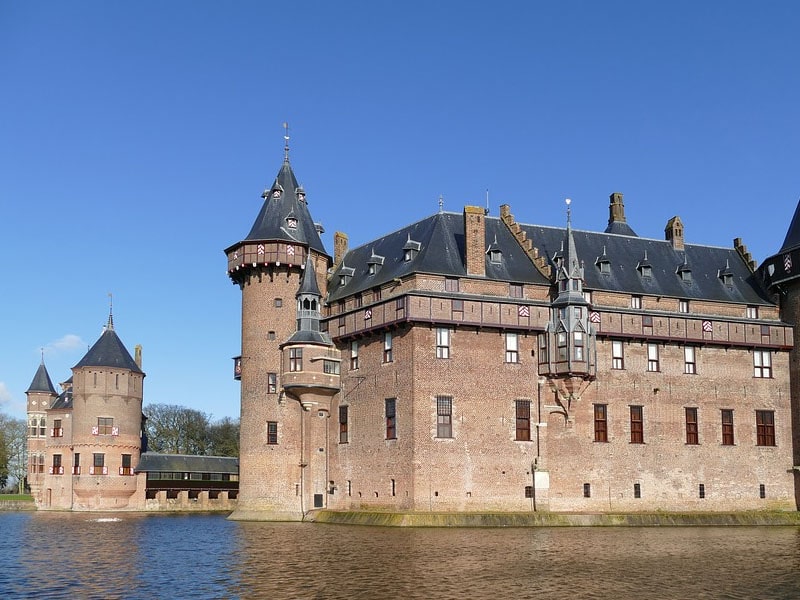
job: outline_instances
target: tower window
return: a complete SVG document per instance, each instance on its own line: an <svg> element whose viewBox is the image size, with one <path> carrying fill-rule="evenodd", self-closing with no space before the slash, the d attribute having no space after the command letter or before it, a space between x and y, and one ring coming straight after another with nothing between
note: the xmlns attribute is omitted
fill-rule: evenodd
<svg viewBox="0 0 800 600"><path fill-rule="evenodd" d="M689 301L687 300L679 300L678 307L679 312L682 313L689 313Z"/></svg>
<svg viewBox="0 0 800 600"><path fill-rule="evenodd" d="M660 370L659 359L659 353L657 344L648 344L647 347L648 356L647 371L656 372Z"/></svg>
<svg viewBox="0 0 800 600"><path fill-rule="evenodd" d="M695 407L685 407L685 414L686 442L687 445L696 445L699 443L698 428L698 409Z"/></svg>
<svg viewBox="0 0 800 600"><path fill-rule="evenodd" d="M436 358L446 359L450 358L450 329L446 328L436 328Z"/></svg>
<svg viewBox="0 0 800 600"><path fill-rule="evenodd" d="M630 406L631 443L640 444L644 443L643 434L643 406Z"/></svg>
<svg viewBox="0 0 800 600"><path fill-rule="evenodd" d="M531 441L530 413L530 408L531 402L528 400L515 400L516 426L516 441Z"/></svg>
<svg viewBox="0 0 800 600"><path fill-rule="evenodd" d="M278 445L278 423L275 421L267 421L267 445Z"/></svg>
<svg viewBox="0 0 800 600"><path fill-rule="evenodd" d="M357 370L359 367L359 346L357 341L351 341L350 358L350 370Z"/></svg>
<svg viewBox="0 0 800 600"><path fill-rule="evenodd" d="M768 410L757 410L756 413L757 439L757 446L775 446L775 436L774 415L774 411Z"/></svg>
<svg viewBox="0 0 800 600"><path fill-rule="evenodd" d="M290 372L298 372L303 370L303 348L290 348L289 367Z"/></svg>
<svg viewBox="0 0 800 600"><path fill-rule="evenodd" d="M384 335L384 339L383 362L388 363L393 362L393 338L391 332L386 332Z"/></svg>
<svg viewBox="0 0 800 600"><path fill-rule="evenodd" d="M339 405L339 443L343 444L348 443L348 405Z"/></svg>
<svg viewBox="0 0 800 600"><path fill-rule="evenodd" d="M685 367L684 372L687 374L696 374L696 352L695 347L691 346L687 346L684 348L685 362Z"/></svg>
<svg viewBox="0 0 800 600"><path fill-rule="evenodd" d="M619 370L624 369L624 350L623 341L619 340L612 340L612 369Z"/></svg>
<svg viewBox="0 0 800 600"><path fill-rule="evenodd" d="M396 418L396 398L390 398L385 400L386 435L386 439L396 439L397 435L396 426L397 425Z"/></svg>
<svg viewBox="0 0 800 600"><path fill-rule="evenodd" d="M754 377L759 378L772 378L771 361L771 356L770 351L755 350L753 351L754 365Z"/></svg>
<svg viewBox="0 0 800 600"><path fill-rule="evenodd" d="M277 393L277 373L268 373L268 386L267 393L273 394Z"/></svg>
<svg viewBox="0 0 800 600"><path fill-rule="evenodd" d="M505 333L505 363L519 363L518 334L514 333Z"/></svg>
<svg viewBox="0 0 800 600"><path fill-rule="evenodd" d="M608 442L607 414L607 404L594 404L594 442Z"/></svg>
<svg viewBox="0 0 800 600"><path fill-rule="evenodd" d="M437 410L437 438L452 438L452 396L436 396Z"/></svg>
<svg viewBox="0 0 800 600"><path fill-rule="evenodd" d="M722 431L722 445L734 445L734 420L733 418L734 414L732 409L721 409Z"/></svg>

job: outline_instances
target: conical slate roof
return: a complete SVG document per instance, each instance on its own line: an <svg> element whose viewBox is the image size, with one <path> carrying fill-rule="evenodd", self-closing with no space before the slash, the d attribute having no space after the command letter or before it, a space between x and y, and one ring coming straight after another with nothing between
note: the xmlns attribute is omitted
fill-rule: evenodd
<svg viewBox="0 0 800 600"><path fill-rule="evenodd" d="M264 193L264 203L249 233L245 239L249 241L270 241L274 240L304 244L320 253L327 255L319 234L307 207L304 190L299 186L291 167L287 156L271 188Z"/></svg>
<svg viewBox="0 0 800 600"><path fill-rule="evenodd" d="M785 239L779 253L782 253L800 246L800 202L795 211Z"/></svg>
<svg viewBox="0 0 800 600"><path fill-rule="evenodd" d="M310 254L307 259L306 265L297 294L295 296L308 295L313 295L321 298L322 295L319 288L313 261Z"/></svg>
<svg viewBox="0 0 800 600"><path fill-rule="evenodd" d="M142 374L142 372L115 332L111 320L108 325L98 340L90 349L80 362L73 367L75 369L90 366L99 366L125 369Z"/></svg>
<svg viewBox="0 0 800 600"><path fill-rule="evenodd" d="M43 361L39 366L33 379L26 393L41 392L56 395L56 392L48 372Z"/></svg>

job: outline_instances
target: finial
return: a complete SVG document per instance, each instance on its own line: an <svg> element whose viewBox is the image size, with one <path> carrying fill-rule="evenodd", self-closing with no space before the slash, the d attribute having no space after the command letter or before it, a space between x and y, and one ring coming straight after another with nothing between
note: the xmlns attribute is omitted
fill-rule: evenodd
<svg viewBox="0 0 800 600"><path fill-rule="evenodd" d="M114 329L113 322L113 297L112 293L108 293L109 301L109 315L107 329L112 330Z"/></svg>
<svg viewBox="0 0 800 600"><path fill-rule="evenodd" d="M439 211L440 213L443 212L443 196L444 195L440 194L438 202L439 204Z"/></svg>
<svg viewBox="0 0 800 600"><path fill-rule="evenodd" d="M41 364L44 365L44 347L42 347L40 348L41 352Z"/></svg>
<svg viewBox="0 0 800 600"><path fill-rule="evenodd" d="M484 211L484 215L488 215L490 211L489 204L489 190L490 189L486 188L486 205Z"/></svg>
<svg viewBox="0 0 800 600"><path fill-rule="evenodd" d="M285 132L284 136L285 144L284 149L285 155L284 160L287 164L289 161L289 138L290 140L288 122L284 122L283 125Z"/></svg>
<svg viewBox="0 0 800 600"><path fill-rule="evenodd" d="M570 207L571 203L571 199L566 197L565 201L567 208L567 224L568 228L571 227L571 209Z"/></svg>

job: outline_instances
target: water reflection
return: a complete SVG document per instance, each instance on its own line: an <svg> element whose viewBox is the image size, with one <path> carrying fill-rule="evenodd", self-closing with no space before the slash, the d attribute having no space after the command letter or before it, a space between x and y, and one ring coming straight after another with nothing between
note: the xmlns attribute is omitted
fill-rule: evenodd
<svg viewBox="0 0 800 600"><path fill-rule="evenodd" d="M0 596L7 598L85 598L90 599L189 598L372 599L395 598L604 598L778 599L800 597L800 527L661 528L412 529L353 527L316 524L231 522L215 515L114 515L115 520L98 520L98 515L61 513L0 513Z"/></svg>

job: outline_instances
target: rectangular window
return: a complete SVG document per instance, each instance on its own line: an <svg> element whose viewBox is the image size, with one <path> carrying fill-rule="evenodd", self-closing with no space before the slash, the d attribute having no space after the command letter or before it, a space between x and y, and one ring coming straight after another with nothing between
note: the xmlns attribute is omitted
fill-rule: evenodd
<svg viewBox="0 0 800 600"><path fill-rule="evenodd" d="M396 399L391 398L385 400L386 430L386 439L396 439Z"/></svg>
<svg viewBox="0 0 800 600"><path fill-rule="evenodd" d="M105 466L104 455L103 453L93 453L93 462L91 475L104 475L108 473Z"/></svg>
<svg viewBox="0 0 800 600"><path fill-rule="evenodd" d="M757 446L775 446L774 411L766 410L757 410L756 413L757 439Z"/></svg>
<svg viewBox="0 0 800 600"><path fill-rule="evenodd" d="M583 295L585 300L591 305L592 303L592 293L593 292L584 290Z"/></svg>
<svg viewBox="0 0 800 600"><path fill-rule="evenodd" d="M771 356L770 351L763 350L753 350L754 366L754 377L759 378L772 378L771 363Z"/></svg>
<svg viewBox="0 0 800 600"><path fill-rule="evenodd" d="M509 283L509 293L510 297L515 298L523 298L523 285L521 284Z"/></svg>
<svg viewBox="0 0 800 600"><path fill-rule="evenodd" d="M583 494L584 498L590 498L591 496L591 484L589 483L584 483L583 486Z"/></svg>
<svg viewBox="0 0 800 600"><path fill-rule="evenodd" d="M53 437L63 437L62 419L54 419L53 424L53 428L51 433Z"/></svg>
<svg viewBox="0 0 800 600"><path fill-rule="evenodd" d="M689 301L687 300L679 300L679 302L678 309L680 313L689 313Z"/></svg>
<svg viewBox="0 0 800 600"><path fill-rule="evenodd" d="M607 417L607 404L594 404L594 442L608 442Z"/></svg>
<svg viewBox="0 0 800 600"><path fill-rule="evenodd" d="M277 373L268 373L268 393L273 394L277 393Z"/></svg>
<svg viewBox="0 0 800 600"><path fill-rule="evenodd" d="M567 332L562 330L557 332L556 337L557 341L558 361L566 361L568 352L567 345Z"/></svg>
<svg viewBox="0 0 800 600"><path fill-rule="evenodd" d="M340 364L338 360L323 359L323 373L330 375L340 375Z"/></svg>
<svg viewBox="0 0 800 600"><path fill-rule="evenodd" d="M54 454L52 463L51 474L58 475L63 474L62 459L62 454Z"/></svg>
<svg viewBox="0 0 800 600"><path fill-rule="evenodd" d="M578 361L584 360L584 335L582 331L575 331L573 333L574 355L574 359Z"/></svg>
<svg viewBox="0 0 800 600"><path fill-rule="evenodd" d="M133 475L132 464L132 454L122 454L121 459L120 475Z"/></svg>
<svg viewBox="0 0 800 600"><path fill-rule="evenodd" d="M113 425L114 419L106 417L98 417L97 421L97 425L98 435L112 435L114 429Z"/></svg>
<svg viewBox="0 0 800 600"><path fill-rule="evenodd" d="M357 341L352 341L350 351L350 370L357 370L359 367L359 346Z"/></svg>
<svg viewBox="0 0 800 600"><path fill-rule="evenodd" d="M698 489L699 499L704 499L706 495L705 486L703 483L700 483Z"/></svg>
<svg viewBox="0 0 800 600"><path fill-rule="evenodd" d="M766 498L766 493L765 484L759 484L759 497L762 499Z"/></svg>
<svg viewBox="0 0 800 600"><path fill-rule="evenodd" d="M612 340L612 369L619 370L624 369L624 350L623 341L619 340Z"/></svg>
<svg viewBox="0 0 800 600"><path fill-rule="evenodd" d="M373 292L373 301L377 301L381 300L382 296L382 291L380 287L377 287L372 290Z"/></svg>
<svg viewBox="0 0 800 600"><path fill-rule="evenodd" d="M275 421L267 421L267 445L278 445L278 423Z"/></svg>
<svg viewBox="0 0 800 600"><path fill-rule="evenodd" d="M641 484L639 483L635 483L634 486L634 498L639 499L641 498Z"/></svg>
<svg viewBox="0 0 800 600"><path fill-rule="evenodd" d="M658 348L657 344L648 344L647 346L648 358L647 371L654 372L659 371L659 355Z"/></svg>
<svg viewBox="0 0 800 600"><path fill-rule="evenodd" d="M358 308L362 307L363 301L363 297L361 293L359 293L354 296L354 308Z"/></svg>
<svg viewBox="0 0 800 600"><path fill-rule="evenodd" d="M746 317L752 319L757 319L758 317L758 307L756 306L747 306L746 311Z"/></svg>
<svg viewBox="0 0 800 600"><path fill-rule="evenodd" d="M684 372L687 374L696 374L696 356L695 347L691 346L686 346L684 349L684 353L685 365Z"/></svg>
<svg viewBox="0 0 800 600"><path fill-rule="evenodd" d="M401 319L405 317L406 297L404 296L396 299L395 302L396 318Z"/></svg>
<svg viewBox="0 0 800 600"><path fill-rule="evenodd" d="M348 405L339 405L339 443L343 444L348 443Z"/></svg>
<svg viewBox="0 0 800 600"><path fill-rule="evenodd" d="M447 328L436 328L436 357L438 358L445 359L450 358L450 330Z"/></svg>
<svg viewBox="0 0 800 600"><path fill-rule="evenodd" d="M299 372L303 370L303 348L290 348L289 367L289 372Z"/></svg>
<svg viewBox="0 0 800 600"><path fill-rule="evenodd" d="M695 407L685 407L685 419L686 441L686 445L695 445L699 444L698 425L698 409Z"/></svg>
<svg viewBox="0 0 800 600"><path fill-rule="evenodd" d="M630 406L631 443L641 444L644 443L643 434L643 406Z"/></svg>
<svg viewBox="0 0 800 600"><path fill-rule="evenodd" d="M541 364L549 362L549 357L547 339L547 334L538 334L539 356L539 363Z"/></svg>
<svg viewBox="0 0 800 600"><path fill-rule="evenodd" d="M393 340L391 332L386 332L384 335L384 341L383 362L386 363L393 362Z"/></svg>
<svg viewBox="0 0 800 600"><path fill-rule="evenodd" d="M734 445L734 430L733 409L721 409L722 431L722 445Z"/></svg>
<svg viewBox="0 0 800 600"><path fill-rule="evenodd" d="M636 309L641 309L642 307L642 297L640 296L632 296L631 299L631 305L630 303L631 308Z"/></svg>
<svg viewBox="0 0 800 600"><path fill-rule="evenodd" d="M73 463L72 474L75 475L80 475L80 453L75 453L73 456Z"/></svg>
<svg viewBox="0 0 800 600"><path fill-rule="evenodd" d="M516 416L516 441L531 441L530 413L530 408L531 402L528 400L515 400Z"/></svg>
<svg viewBox="0 0 800 600"><path fill-rule="evenodd" d="M519 361L518 334L516 333L505 333L505 362L510 363L518 363Z"/></svg>
<svg viewBox="0 0 800 600"><path fill-rule="evenodd" d="M437 410L437 438L452 438L452 396L436 396Z"/></svg>
<svg viewBox="0 0 800 600"><path fill-rule="evenodd" d="M459 282L458 278L454 278L446 277L445 280L445 292L459 292Z"/></svg>

